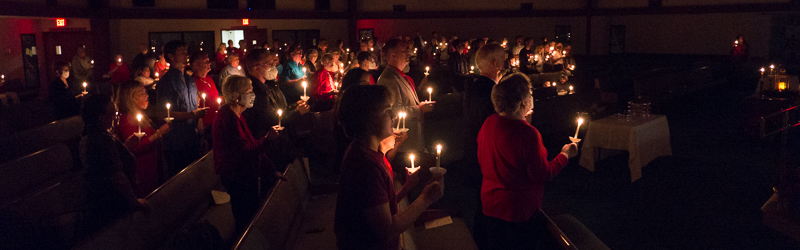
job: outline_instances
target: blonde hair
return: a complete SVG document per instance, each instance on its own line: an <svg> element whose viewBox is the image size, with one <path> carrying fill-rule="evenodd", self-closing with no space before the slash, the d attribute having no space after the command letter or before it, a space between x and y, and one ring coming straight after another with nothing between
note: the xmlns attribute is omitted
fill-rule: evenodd
<svg viewBox="0 0 800 250"><path fill-rule="evenodd" d="M223 95L227 103L235 103L239 101L247 89L252 86L252 82L249 78L241 76L236 75L232 75L226 78L222 86Z"/></svg>
<svg viewBox="0 0 800 250"><path fill-rule="evenodd" d="M114 99L115 103L119 110L120 114L127 114L133 117L137 114L143 114L142 125L149 127L152 121L144 114L144 110L141 109L136 101L135 94L137 89L141 87L141 91L146 91L144 87L140 82L133 80L128 80L120 84L117 91L116 96Z"/></svg>

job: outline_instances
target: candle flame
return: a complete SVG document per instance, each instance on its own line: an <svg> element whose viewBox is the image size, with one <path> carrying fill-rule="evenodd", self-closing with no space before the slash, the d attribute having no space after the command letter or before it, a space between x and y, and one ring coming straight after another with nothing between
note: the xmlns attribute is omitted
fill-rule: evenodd
<svg viewBox="0 0 800 250"><path fill-rule="evenodd" d="M219 104L221 104L222 100L222 98L217 98L218 105Z"/></svg>
<svg viewBox="0 0 800 250"><path fill-rule="evenodd" d="M428 90L427 91L430 93L432 93L432 88L430 87L426 89Z"/></svg>
<svg viewBox="0 0 800 250"><path fill-rule="evenodd" d="M237 69L240 70L241 70L241 66L237 66Z"/></svg>
<svg viewBox="0 0 800 250"><path fill-rule="evenodd" d="M774 65L770 65L770 69L774 69Z"/></svg>
<svg viewBox="0 0 800 250"><path fill-rule="evenodd" d="M573 86L570 85L569 88L570 92L571 91L573 90Z"/></svg>
<svg viewBox="0 0 800 250"><path fill-rule="evenodd" d="M307 82L305 81L302 82L302 87L305 88L307 87Z"/></svg>
<svg viewBox="0 0 800 250"><path fill-rule="evenodd" d="M85 87L87 87L87 82L83 82L82 86Z"/></svg>
<svg viewBox="0 0 800 250"><path fill-rule="evenodd" d="M201 96L203 99L206 99L206 94L204 93L202 93Z"/></svg>
<svg viewBox="0 0 800 250"><path fill-rule="evenodd" d="M143 117L142 114L137 114L137 116L136 117L139 122L141 122Z"/></svg>
<svg viewBox="0 0 800 250"><path fill-rule="evenodd" d="M584 119L582 118L578 118L578 120L577 120L579 127L584 121Z"/></svg>
<svg viewBox="0 0 800 250"><path fill-rule="evenodd" d="M118 58L118 62L121 62L122 61L121 57L119 60Z"/></svg>
<svg viewBox="0 0 800 250"><path fill-rule="evenodd" d="M762 67L760 70L762 73L765 72L765 68Z"/></svg>
<svg viewBox="0 0 800 250"><path fill-rule="evenodd" d="M415 155L414 154L410 154L409 157L409 159L413 162L415 158Z"/></svg>
<svg viewBox="0 0 800 250"><path fill-rule="evenodd" d="M166 106L167 109L170 109L171 105L170 103L167 103Z"/></svg>
<svg viewBox="0 0 800 250"><path fill-rule="evenodd" d="M441 144L437 144L436 149L437 154L441 154L442 149L442 145Z"/></svg>
<svg viewBox="0 0 800 250"><path fill-rule="evenodd" d="M156 72L155 75L157 78L159 75L159 73Z"/></svg>
<svg viewBox="0 0 800 250"><path fill-rule="evenodd" d="M429 71L429 67L426 67L426 72Z"/></svg>
<svg viewBox="0 0 800 250"><path fill-rule="evenodd" d="M282 115L283 112L280 108L277 112L279 116L283 116Z"/></svg>

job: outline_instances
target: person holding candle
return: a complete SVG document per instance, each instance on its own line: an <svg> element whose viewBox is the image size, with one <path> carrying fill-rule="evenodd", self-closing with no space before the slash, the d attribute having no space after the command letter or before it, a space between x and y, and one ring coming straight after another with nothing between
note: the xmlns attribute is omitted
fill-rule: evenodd
<svg viewBox="0 0 800 250"><path fill-rule="evenodd" d="M193 78L185 73L188 56L187 45L181 41L176 40L168 43L164 46L164 53L170 64L169 70L162 77L156 88L156 93L158 100L159 120L166 118L165 108L167 103L171 103L170 117L174 118L172 125L172 132L164 136L163 140L168 176L173 176L197 159L200 155L201 146L198 137L198 130L202 134L203 127L199 126L199 122L207 113L207 108L199 108L197 87Z"/></svg>
<svg viewBox="0 0 800 250"><path fill-rule="evenodd" d="M83 47L78 47L76 55L73 57L72 62L70 66L72 70L72 74L74 81L79 83L86 82L92 83L93 65L93 61L91 57L87 56L86 49ZM75 92L75 89L72 90Z"/></svg>
<svg viewBox="0 0 800 250"><path fill-rule="evenodd" d="M48 102L54 107L56 118L58 120L73 116L80 114L80 106L77 99L83 97L81 86L80 89L75 88L71 88L68 79L70 75L70 70L68 64L62 61L57 61L54 65L55 72L58 77L52 82L51 82L48 88Z"/></svg>
<svg viewBox="0 0 800 250"><path fill-rule="evenodd" d="M465 126L464 137L464 154L462 160L467 178L467 182L469 186L479 189L482 181L478 159L478 146L477 141L480 130L485 120L495 112L494 106L491 99L492 89L502 77L502 71L506 60L507 54L501 45L495 43L491 43L484 46L478 50L476 57L476 62L481 73L474 80L466 82L465 86L464 97L462 101L463 113L463 121Z"/></svg>
<svg viewBox="0 0 800 250"><path fill-rule="evenodd" d="M239 69L240 63L240 59L238 54L234 53L229 53L225 60L227 64L221 71L218 78L220 82L224 82L227 77L234 75L242 76L246 76L244 72Z"/></svg>
<svg viewBox="0 0 800 250"><path fill-rule="evenodd" d="M303 70L302 60L303 56L303 52L301 48L293 45L288 53L290 60L281 65L280 76L279 78L280 82L280 87L283 93L285 94L287 102L292 103L297 102L300 98L302 90L300 84L303 81L307 81L307 74Z"/></svg>
<svg viewBox="0 0 800 250"><path fill-rule="evenodd" d="M533 108L533 100L530 80L524 74L516 73L506 77L493 87L492 100L496 113L487 118L478 134L478 157L483 177L481 192L482 210L476 217L474 236L480 249L534 249L544 239L549 236L545 220L538 212L542 205L545 185L566 166L568 159L577 155L577 145L573 143L564 145L560 154L550 161L547 160L548 153L542 142L542 138L537 129L530 125L526 117Z"/></svg>
<svg viewBox="0 0 800 250"><path fill-rule="evenodd" d="M118 138L127 138L140 131L146 134L135 147L129 148L136 158L136 170L137 184L134 189L137 196L141 198L145 197L159 186L166 178L162 163L160 150L161 144L161 138L170 131L170 123L166 123L157 128L147 115L143 116L141 122L137 121L136 114L143 114L149 105L149 96L146 91L145 87L136 81L129 80L121 83L117 93L116 104L119 110L120 118L117 133Z"/></svg>
<svg viewBox="0 0 800 250"><path fill-rule="evenodd" d="M154 73L156 77L157 81L160 77L164 76L169 69L169 64L165 58L164 54L163 53L163 46L162 48L162 52L158 55L159 57L153 67L155 72Z"/></svg>
<svg viewBox="0 0 800 250"><path fill-rule="evenodd" d="M278 179L287 180L276 168L266 154L269 150L267 137L275 137L278 132L271 131L265 136L257 137L253 136L243 115L244 110L252 109L256 98L251 79L238 76L230 76L223 84L222 90L226 99L213 126L214 169L231 198L231 206L237 231L243 230L247 226L258 209L259 201L258 181L260 176L264 187L270 187L272 183ZM262 63L257 60L248 60L252 63ZM252 53L260 50L253 50Z"/></svg>
<svg viewBox="0 0 800 250"><path fill-rule="evenodd" d="M324 54L321 60L321 68L319 69L311 76L309 88L311 89L310 104L312 112L319 112L328 111L332 109L334 105L335 97L339 92L334 85L334 81L335 73L332 71L334 67L335 63L333 56L330 54Z"/></svg>
<svg viewBox="0 0 800 250"><path fill-rule="evenodd" d="M448 65L453 72L459 75L469 75L469 55L465 54L466 45L467 41L463 41L457 39L452 42L452 45L455 50L450 53L449 52Z"/></svg>
<svg viewBox="0 0 800 250"><path fill-rule="evenodd" d="M208 108L207 115L202 118L203 131L205 132L205 138L211 140L211 128L218 109L218 105L213 105L219 94L217 90L216 85L213 79L209 74L211 69L210 60L205 52L199 52L192 55L190 59L192 71L195 73L192 76L196 84L199 95L198 98L201 107ZM205 98L201 98L203 94L206 94Z"/></svg>
<svg viewBox="0 0 800 250"><path fill-rule="evenodd" d="M226 59L228 53L227 52L227 47L225 43L220 43L216 51L215 56L215 72L220 72L221 74L222 69L227 66ZM220 82L224 81L224 79L223 78L219 78Z"/></svg>
<svg viewBox="0 0 800 250"><path fill-rule="evenodd" d="M151 78L150 77L150 68L146 65L144 65L139 67L134 75L134 80L140 82L143 87L148 88L154 88L154 84L155 80Z"/></svg>
<svg viewBox="0 0 800 250"><path fill-rule="evenodd" d="M396 117L391 108L391 95L385 86L351 86L343 95L337 115L348 137L353 140L344 155L339 183L339 192L335 211L334 228L339 249L399 249L400 234L412 226L425 209L442 197L444 189L443 179L436 179L426 185L420 196L403 211L399 211L397 203L405 195L395 191L391 169L381 149L381 143L392 135L393 118ZM407 181L401 191L416 185L412 181Z"/></svg>
<svg viewBox="0 0 800 250"><path fill-rule="evenodd" d="M130 70L127 64L121 60L123 55L117 54L114 59L114 60L109 67L109 73L111 80L112 85L115 85L129 79L130 77Z"/></svg>
<svg viewBox="0 0 800 250"><path fill-rule="evenodd" d="M92 95L87 98L82 116L84 123L84 128L79 147L80 158L83 166L81 173L87 185L87 202L88 212L85 218L90 229L98 228L111 221L135 210L149 210L149 205L144 199L138 199L134 191L134 186L136 182L136 161L134 155L126 149L135 146L139 140L135 136L131 136L123 143L109 131L113 126L117 111L110 97L106 95Z"/></svg>
<svg viewBox="0 0 800 250"><path fill-rule="evenodd" d="M360 85L375 85L375 81L372 75L371 71L377 68L374 57L368 52L361 51L356 55L357 63L358 67L352 69L347 72L342 80L341 91L344 91L351 86Z"/></svg>
<svg viewBox="0 0 800 250"><path fill-rule="evenodd" d="M735 63L746 63L749 58L749 46L741 34L736 39L730 50L732 57L732 61Z"/></svg>
<svg viewBox="0 0 800 250"><path fill-rule="evenodd" d="M387 65L377 82L378 85L386 86L393 100L393 108L398 113L402 111L408 114L407 123L408 133L409 139L397 149L401 152L418 151L424 147L423 143L422 118L424 114L433 110L434 103L420 103L417 93L417 87L411 78L403 73L401 69L408 65L409 61L405 42L398 39L393 39L386 42L384 48L387 61ZM418 87L423 88L427 87L427 78L423 78L423 83Z"/></svg>
<svg viewBox="0 0 800 250"><path fill-rule="evenodd" d="M318 59L320 58L318 50L311 48L306 51L305 56L306 60L302 66L306 68L307 74L314 74L317 69L318 63Z"/></svg>

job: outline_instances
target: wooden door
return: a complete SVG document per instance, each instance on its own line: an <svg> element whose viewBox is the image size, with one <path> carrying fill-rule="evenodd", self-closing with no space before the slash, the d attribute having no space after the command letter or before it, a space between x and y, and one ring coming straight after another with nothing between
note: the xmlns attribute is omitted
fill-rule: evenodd
<svg viewBox="0 0 800 250"><path fill-rule="evenodd" d="M85 31L67 31L63 32L43 32L44 49L41 50L45 53L45 63L46 69L42 69L46 72L47 79L46 77L47 82L55 81L56 76L54 72L53 66L56 61L64 61L70 63L76 54L79 47L84 47L86 50L86 55L94 59L92 51L93 51L91 35L91 32ZM107 70L107 67L97 66L94 70Z"/></svg>

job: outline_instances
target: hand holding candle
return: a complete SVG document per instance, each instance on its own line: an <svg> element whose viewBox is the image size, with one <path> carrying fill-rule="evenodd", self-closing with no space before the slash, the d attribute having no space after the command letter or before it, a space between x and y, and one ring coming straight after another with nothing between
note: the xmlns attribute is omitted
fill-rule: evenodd
<svg viewBox="0 0 800 250"><path fill-rule="evenodd" d="M414 154L410 154L409 157L411 164L409 168L407 168L408 172L411 174L415 173L419 168L420 167L416 167L414 163L415 157L415 155Z"/></svg>
<svg viewBox="0 0 800 250"><path fill-rule="evenodd" d="M221 109L221 106L222 98L219 97L217 98L218 108L217 112L219 112L219 109Z"/></svg>
<svg viewBox="0 0 800 250"><path fill-rule="evenodd" d="M139 134L143 133L141 131L141 122L143 117L142 114L137 114L136 119L137 117L138 125L138 132Z"/></svg>
<svg viewBox="0 0 800 250"><path fill-rule="evenodd" d="M206 93L202 93L201 96L203 100L202 107L205 107L206 106L205 101L206 103L206 95L207 97Z"/></svg>
<svg viewBox="0 0 800 250"><path fill-rule="evenodd" d="M279 117L279 120L278 127L281 127L281 123L282 115L283 112L280 108L277 112Z"/></svg>
<svg viewBox="0 0 800 250"><path fill-rule="evenodd" d="M167 118L164 119L168 122L172 120L173 118L170 117L170 112L171 104L169 103L166 104L167 112Z"/></svg>
<svg viewBox="0 0 800 250"><path fill-rule="evenodd" d="M426 71L425 71L424 75L427 75L425 76L429 75L429 67L426 67ZM434 54L435 56L435 53Z"/></svg>
<svg viewBox="0 0 800 250"><path fill-rule="evenodd" d="M432 88L430 87L428 87L427 90L429 93L429 98L428 102L432 102Z"/></svg>
<svg viewBox="0 0 800 250"><path fill-rule="evenodd" d="M85 95L86 94L88 94L87 90L87 86L88 86L87 82L83 82L82 85L84 87L84 91L81 93Z"/></svg>
<svg viewBox="0 0 800 250"><path fill-rule="evenodd" d="M437 144L436 149L437 156L436 167L440 167L440 160L441 156L442 146L441 144Z"/></svg>

